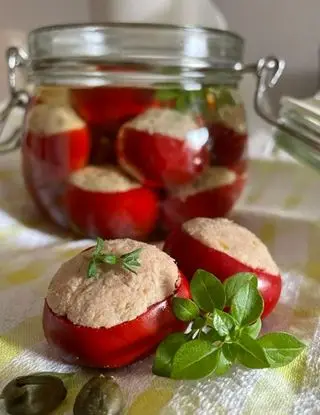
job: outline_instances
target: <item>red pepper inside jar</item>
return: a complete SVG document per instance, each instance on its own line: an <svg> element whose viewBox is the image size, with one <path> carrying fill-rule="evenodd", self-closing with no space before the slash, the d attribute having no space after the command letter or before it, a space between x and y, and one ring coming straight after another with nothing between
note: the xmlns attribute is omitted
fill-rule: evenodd
<svg viewBox="0 0 320 415"><path fill-rule="evenodd" d="M24 176L27 187L40 209L60 225L68 226L63 202L66 184L69 176L73 171L80 169L87 164L90 152L90 132L86 125L68 105L67 90L48 91L42 90L34 101L34 105L30 106L25 123L25 134L23 144L23 166Z"/></svg>
<svg viewBox="0 0 320 415"><path fill-rule="evenodd" d="M183 28L174 26L122 24L106 25L69 25L39 28L29 34L28 68L34 82L34 95L28 104L22 143L23 173L30 194L42 211L57 223L86 236L119 238L132 237L148 240L164 229L168 230L197 215L211 217L227 215L238 199L245 183L247 135L243 104L237 88L242 74L246 68L242 62L244 40L230 32L201 28ZM24 63L19 51L12 49L21 67ZM24 106L18 90L14 98L20 106ZM128 187L117 187L118 180L111 182L116 177ZM117 225L112 223L111 218L117 218Z"/></svg>

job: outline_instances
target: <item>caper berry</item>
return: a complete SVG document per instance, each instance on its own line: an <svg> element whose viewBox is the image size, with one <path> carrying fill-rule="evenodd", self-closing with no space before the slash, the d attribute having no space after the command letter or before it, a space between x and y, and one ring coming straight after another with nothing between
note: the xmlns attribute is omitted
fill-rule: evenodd
<svg viewBox="0 0 320 415"><path fill-rule="evenodd" d="M19 377L8 383L3 390L1 396L4 401L6 411L11 415L47 415L51 413L60 405L67 395L67 391L62 380L55 376L49 375L29 375Z"/></svg>
<svg viewBox="0 0 320 415"><path fill-rule="evenodd" d="M91 378L84 386L83 386L76 398L73 410L74 415L117 415L121 414L123 407L123 396L119 385L110 377L106 377L102 375Z"/></svg>

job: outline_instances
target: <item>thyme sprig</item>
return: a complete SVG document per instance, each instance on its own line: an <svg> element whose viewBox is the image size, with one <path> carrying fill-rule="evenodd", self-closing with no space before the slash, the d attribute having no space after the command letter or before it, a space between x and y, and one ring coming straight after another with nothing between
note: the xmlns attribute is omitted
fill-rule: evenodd
<svg viewBox="0 0 320 415"><path fill-rule="evenodd" d="M133 251L123 254L119 256L114 254L108 253L103 252L104 247L104 243L103 239L98 237L96 243L96 245L88 265L87 274L87 278L91 278L96 277L99 265L104 264L115 265L119 265L123 268L135 274L137 273L136 269L142 264L139 261L139 255L142 249L143 248L139 248Z"/></svg>

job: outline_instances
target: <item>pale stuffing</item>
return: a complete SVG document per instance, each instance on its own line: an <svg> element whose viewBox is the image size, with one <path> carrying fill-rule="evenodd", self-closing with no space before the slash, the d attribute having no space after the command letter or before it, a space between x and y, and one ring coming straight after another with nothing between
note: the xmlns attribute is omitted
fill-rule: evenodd
<svg viewBox="0 0 320 415"><path fill-rule="evenodd" d="M226 105L219 110L219 115L221 119L224 123L226 125L234 131L240 134L245 134L247 130L246 121L245 123L246 118L244 109L243 105L232 106L230 105Z"/></svg>
<svg viewBox="0 0 320 415"><path fill-rule="evenodd" d="M66 106L53 106L46 104L37 104L29 112L27 120L27 127L29 132L36 134L45 138L46 137L74 130L79 130L86 127L86 125L82 119L77 116L73 109Z"/></svg>
<svg viewBox="0 0 320 415"><path fill-rule="evenodd" d="M104 241L104 252L119 255L130 252L138 248L142 248L139 258L141 266L137 268L137 275L120 267L110 266L106 264L99 266L99 272L96 277L88 279L87 274L88 263L94 248L84 251L62 265L53 278L48 289L47 302L52 311L58 315L65 316L74 323L83 326L98 328L103 327L111 327L134 319L145 312L151 306L163 300L173 294L179 281L178 269L173 259L155 246L129 239Z"/></svg>
<svg viewBox="0 0 320 415"><path fill-rule="evenodd" d="M208 218L195 218L188 221L183 224L183 230L191 236L208 247L212 248L225 253L242 263L256 269L262 270L274 275L279 275L279 270L276 264L272 258L267 248L259 238L247 229L225 218L212 219Z"/></svg>
<svg viewBox="0 0 320 415"><path fill-rule="evenodd" d="M184 186L181 186L174 191L173 196L183 200L190 196L198 194L198 193L208 191L220 187L233 184L236 180L236 173L224 167L209 167L204 173L193 182Z"/></svg>
<svg viewBox="0 0 320 415"><path fill-rule="evenodd" d="M65 87L59 87L57 85L53 86L47 86L38 88L38 95L42 102L51 106L66 106L70 105L70 98L69 89Z"/></svg>
<svg viewBox="0 0 320 415"><path fill-rule="evenodd" d="M69 182L78 187L84 190L98 192L114 193L127 191L141 187L141 184L126 175L117 167L109 165L103 166L88 166L71 174L69 178Z"/></svg>
<svg viewBox="0 0 320 415"><path fill-rule="evenodd" d="M125 126L141 131L147 132L150 134L160 134L165 137L170 137L181 140L185 140L188 139L190 133L200 129L198 125L191 114L185 114L173 109L150 108L146 111L129 122Z"/></svg>

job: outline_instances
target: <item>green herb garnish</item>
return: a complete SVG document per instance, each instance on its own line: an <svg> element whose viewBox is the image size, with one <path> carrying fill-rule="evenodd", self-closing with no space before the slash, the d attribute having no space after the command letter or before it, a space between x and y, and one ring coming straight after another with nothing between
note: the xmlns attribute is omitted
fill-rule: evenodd
<svg viewBox="0 0 320 415"><path fill-rule="evenodd" d="M136 274L136 268L140 266L139 257L142 248L139 248L131 252L118 256L114 254L106 253L103 252L104 242L102 238L97 238L96 245L91 258L88 265L87 273L87 277L90 278L95 277L97 274L99 264L119 265L123 268L135 274Z"/></svg>
<svg viewBox="0 0 320 415"><path fill-rule="evenodd" d="M165 105L167 103L171 103L173 100L174 107L177 111L184 112L192 110L195 110L203 112L205 108L206 102L206 95L205 89L195 90L185 90L178 86L174 87L170 87L170 85L161 85L161 88L156 90L155 98Z"/></svg>
<svg viewBox="0 0 320 415"><path fill-rule="evenodd" d="M197 109L204 115L207 113L208 101L208 95L213 96L215 110L218 110L226 106L236 106L237 104L232 94L231 89L225 86L205 87L199 90L187 90L183 89L177 85L170 86L170 85L158 85L158 89L156 91L155 98L164 104L169 103L173 101L175 109L179 111L184 112Z"/></svg>
<svg viewBox="0 0 320 415"><path fill-rule="evenodd" d="M268 333L258 338L261 328L261 316L263 309L263 300L257 288L258 279L253 273L239 273L227 279L223 284L213 275L203 270L198 270L194 275L190 284L192 299L173 298L173 312L178 319L187 322L191 322L185 333L175 333L170 335L158 346L153 366L153 373L159 376L169 377L175 379L199 379L214 373L217 377L227 372L233 364L237 362L248 368L273 368L287 365L299 355L305 347L303 343L292 335L285 333ZM228 307L229 312L223 311Z"/></svg>

